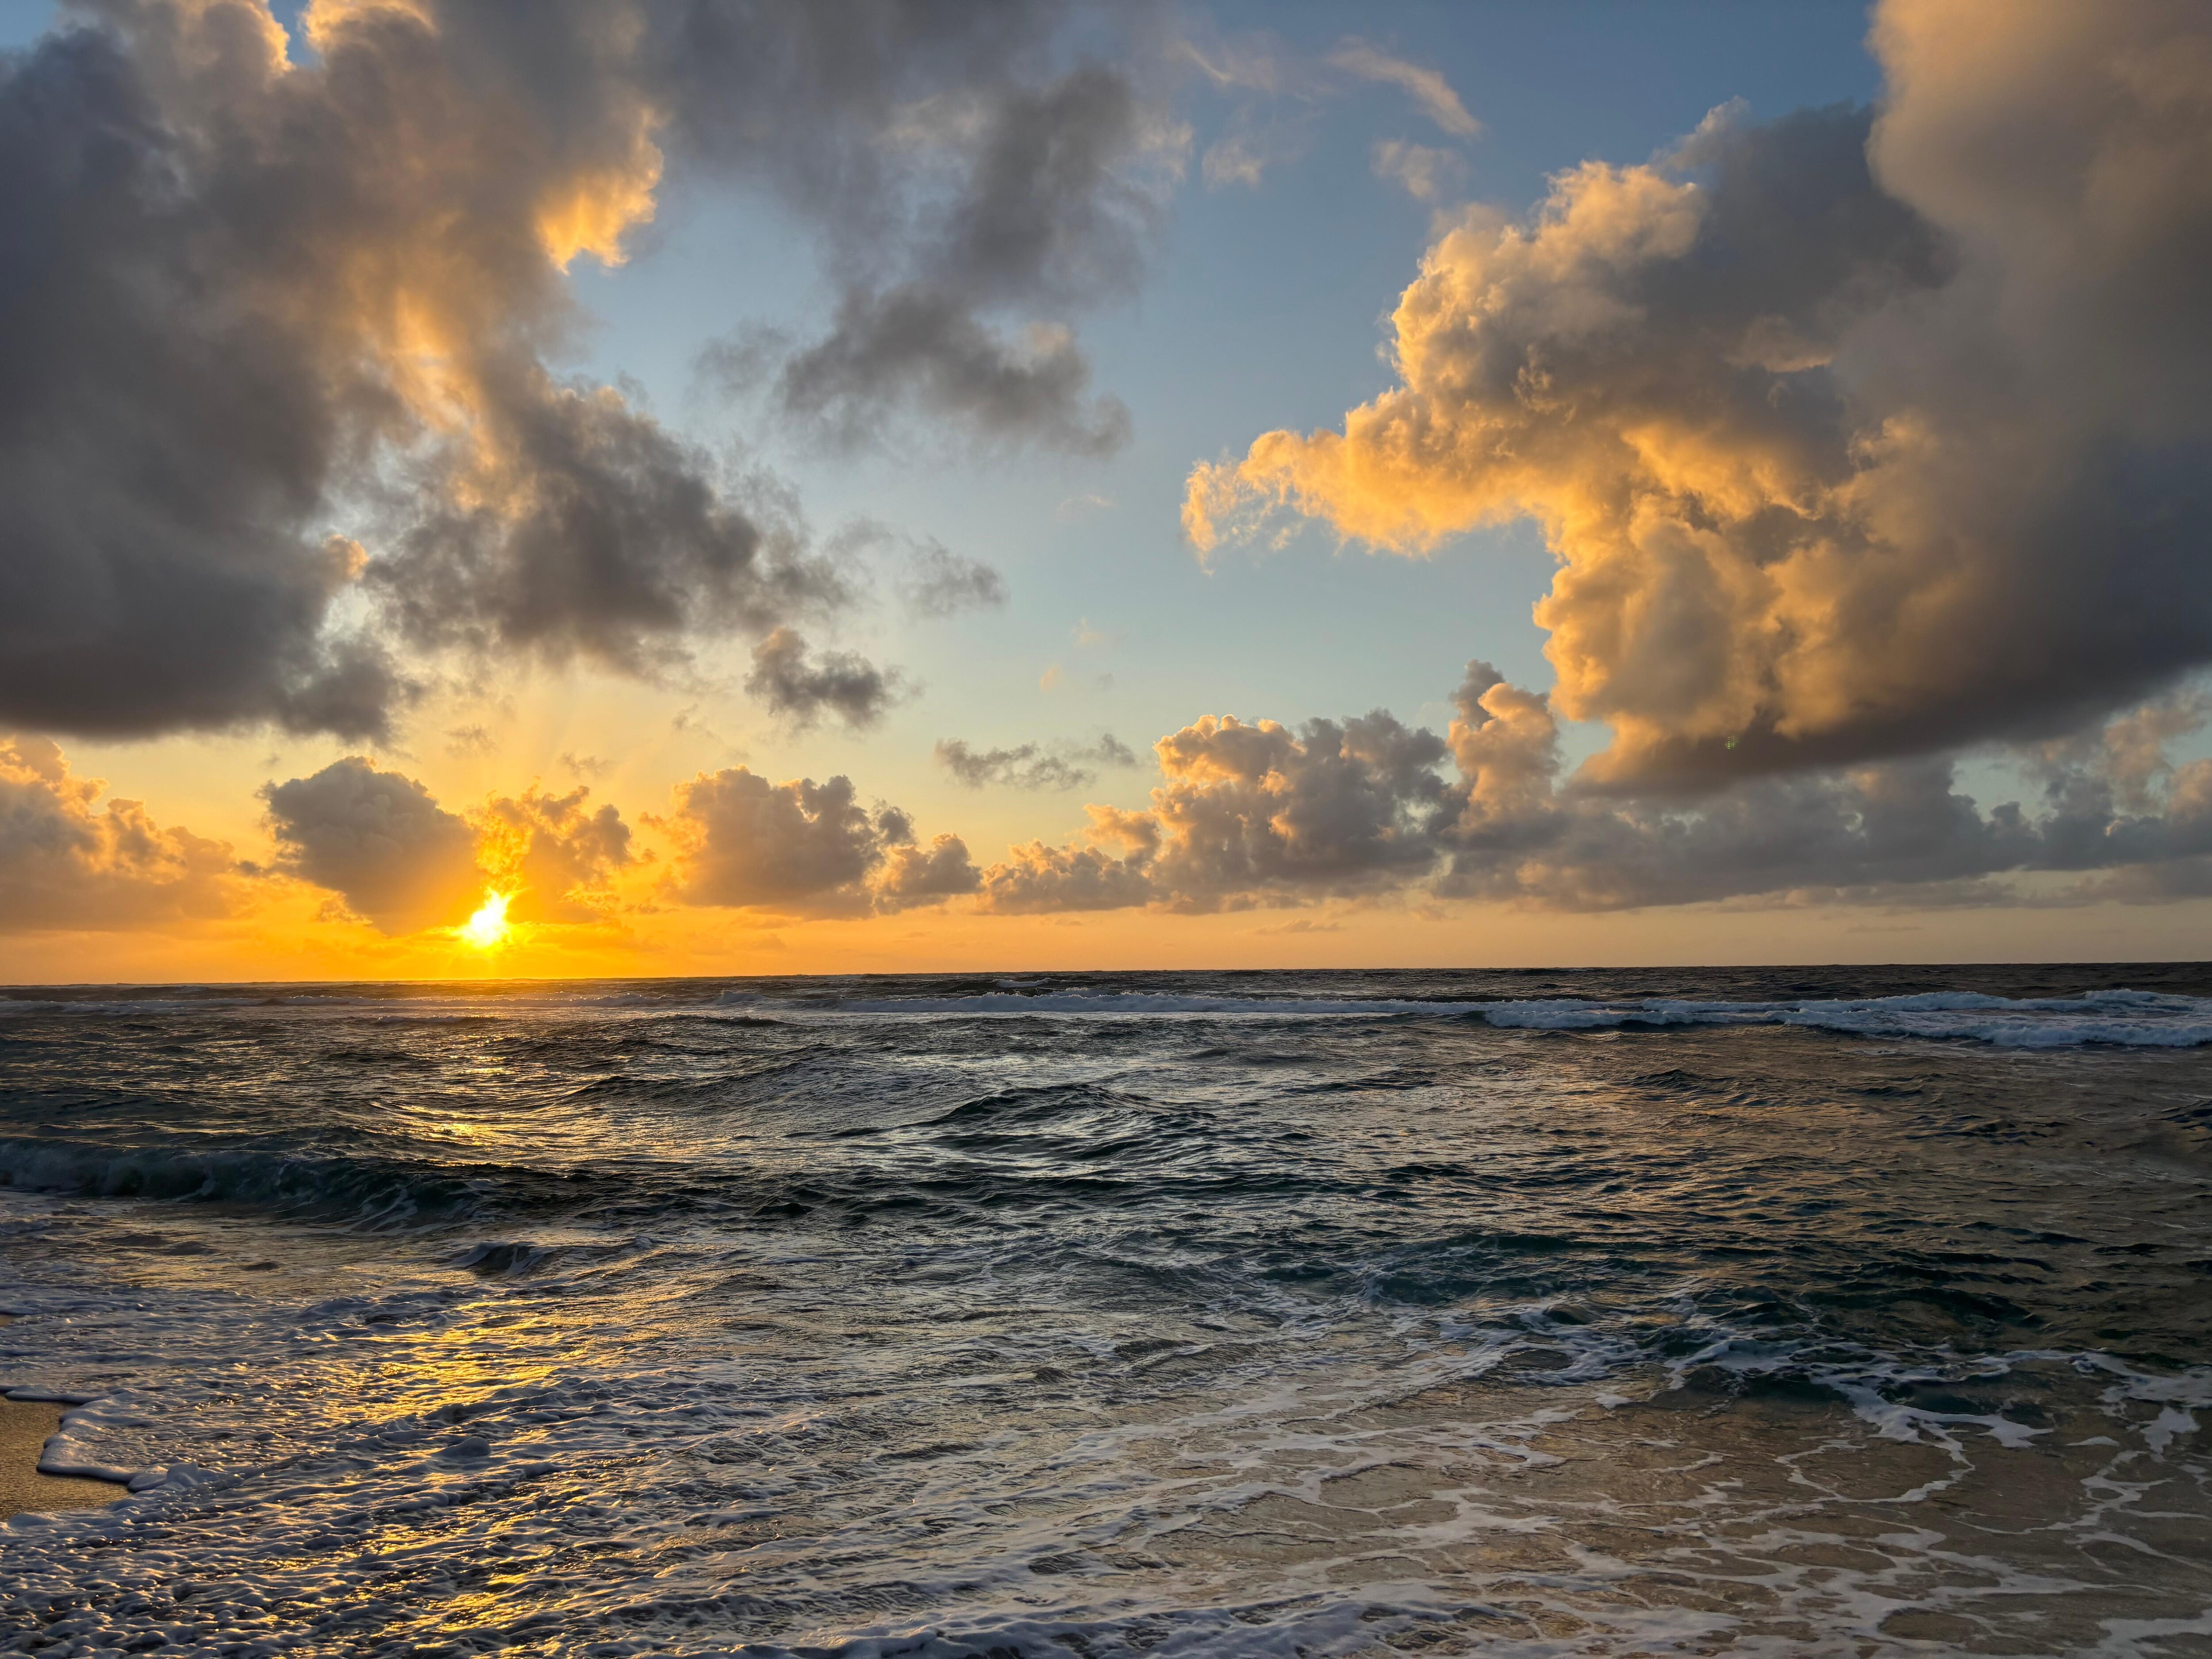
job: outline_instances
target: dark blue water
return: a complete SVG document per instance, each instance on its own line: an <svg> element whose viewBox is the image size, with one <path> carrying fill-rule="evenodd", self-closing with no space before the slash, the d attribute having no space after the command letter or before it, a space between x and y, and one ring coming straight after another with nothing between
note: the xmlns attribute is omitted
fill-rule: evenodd
<svg viewBox="0 0 2212 1659"><path fill-rule="evenodd" d="M0 1534L0 1644L9 1650L391 1653L2212 1653L2212 1489L2198 1422L2212 1395L2212 970L2092 968L1548 974L1201 974L14 992L0 1024L0 1383L75 1405L45 1464L132 1483L107 1509L15 1518Z"/></svg>

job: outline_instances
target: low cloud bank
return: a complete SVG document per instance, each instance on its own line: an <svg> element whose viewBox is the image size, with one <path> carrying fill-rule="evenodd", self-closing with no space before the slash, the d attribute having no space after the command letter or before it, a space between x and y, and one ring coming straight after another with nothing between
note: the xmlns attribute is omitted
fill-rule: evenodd
<svg viewBox="0 0 2212 1659"><path fill-rule="evenodd" d="M1290 726L1206 716L1155 745L1164 780L1141 812L1093 805L1084 842L1019 846L982 873L981 907L1007 914L1145 906L1193 913L1398 894L1593 911L1707 902L2073 902L2212 891L2212 761L2168 763L2163 744L2205 723L2202 698L2148 704L2082 739L2038 748L2025 757L2042 799L1983 809L1959 789L1952 761L1919 757L1786 778L1751 778L1694 800L1627 800L1565 778L1558 723L1547 698L1514 687L1481 662L1470 662L1446 736L1404 725L1385 712ZM2015 878L2031 872L2073 878L2024 887Z"/></svg>

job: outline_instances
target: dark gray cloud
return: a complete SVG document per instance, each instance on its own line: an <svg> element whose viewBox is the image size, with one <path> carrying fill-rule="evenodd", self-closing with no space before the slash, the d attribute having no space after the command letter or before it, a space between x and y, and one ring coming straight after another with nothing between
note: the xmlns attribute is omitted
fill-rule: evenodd
<svg viewBox="0 0 2212 1659"><path fill-rule="evenodd" d="M639 414L613 391L559 383L532 368L486 413L504 464L489 499L477 457L441 456L392 519L389 550L367 567L366 582L403 638L421 648L458 647L477 654L526 654L560 665L575 658L636 674L682 659L686 641L703 633L762 634L787 617L828 614L844 602L847 590L830 562L810 553L799 531L780 520L780 503L717 477L712 459Z"/></svg>
<svg viewBox="0 0 2212 1659"><path fill-rule="evenodd" d="M52 33L0 59L0 469L11 525L0 562L0 718L63 731L125 735L255 723L379 737L420 692L426 654L494 653L659 675L705 641L820 618L850 598L830 562L811 553L784 501L672 434L623 391L565 380L558 367L581 336L566 270L579 257L617 260L655 212L665 177L767 185L812 227L847 302L847 326L799 355L793 407L866 426L871 403L910 404L998 439L1110 446L1122 417L1090 395L1062 315L1135 281L1174 147L1126 73L1064 59L1060 5L635 0L423 0L420 5L311 7L296 47L259 0L64 0Z"/></svg>
<svg viewBox="0 0 2212 1659"><path fill-rule="evenodd" d="M976 789L994 786L1030 790L1065 789L1085 787L1096 781L1097 766L1134 767L1139 757L1109 732L1091 745L1024 744L1014 747L977 750L963 739L939 740L934 748L935 759L964 786Z"/></svg>
<svg viewBox="0 0 2212 1659"><path fill-rule="evenodd" d="M1008 599L1005 580L994 568L982 561L957 556L932 538L914 543L906 568L896 577L896 586L908 612L921 617L943 619L966 611L1002 607Z"/></svg>
<svg viewBox="0 0 2212 1659"><path fill-rule="evenodd" d="M778 628L756 647L744 688L775 714L803 728L831 714L855 730L872 725L907 692L897 671L880 669L855 653L831 652L811 657L804 638L789 628Z"/></svg>
<svg viewBox="0 0 2212 1659"><path fill-rule="evenodd" d="M484 882L477 863L475 832L463 817L443 810L421 782L376 767L363 757L348 757L311 775L264 787L268 825L278 848L278 869L339 895L349 909L388 934L462 922L482 898Z"/></svg>
<svg viewBox="0 0 2212 1659"><path fill-rule="evenodd" d="M260 304L264 273L241 270L269 246L249 204L208 202L225 163L204 125L219 89L173 99L174 50L80 27L0 60L0 483L10 520L0 566L0 718L55 730L114 734L255 719L355 737L380 732L407 684L381 650L327 626L331 603L358 572L354 550L319 532L314 520L345 436L310 326ZM253 39L220 55L207 80L240 79Z"/></svg>
<svg viewBox="0 0 2212 1659"><path fill-rule="evenodd" d="M804 422L829 447L852 451L880 442L890 428L912 408L944 417L990 441L1108 454L1127 443L1132 425L1127 407L1113 397L1086 400L1091 370L1069 331L1036 324L1010 337L985 325L960 295L908 288L886 294L847 295L829 335L782 360L775 386L782 411Z"/></svg>
<svg viewBox="0 0 2212 1659"><path fill-rule="evenodd" d="M819 227L842 295L828 333L800 345L753 330L704 355L702 365L734 387L768 385L782 410L840 447L874 442L902 412L996 447L1035 445L1098 454L1127 441L1129 416L1118 400L1089 395L1090 370L1066 324L1069 312L1133 290L1182 165L1183 131L1139 89L1152 24L1148 8L1107 9L1025 3L938 8L861 2L815 8L695 8L682 29L687 139L720 157L740 156L779 185L794 211ZM1122 60L1060 65L1054 46L1079 11L1091 31L1115 38ZM756 87L797 118L782 130L749 117L742 92Z"/></svg>

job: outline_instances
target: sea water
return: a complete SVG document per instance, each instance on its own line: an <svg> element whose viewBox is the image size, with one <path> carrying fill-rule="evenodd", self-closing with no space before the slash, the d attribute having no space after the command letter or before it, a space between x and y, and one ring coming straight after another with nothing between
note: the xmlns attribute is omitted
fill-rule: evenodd
<svg viewBox="0 0 2212 1659"><path fill-rule="evenodd" d="M0 1386L70 1407L43 1467L119 1482L111 1505L0 1526L0 1650L48 1652L1012 1655L2212 1654L2212 969L2082 968L1551 974L1187 974L14 992L0 1007Z"/></svg>

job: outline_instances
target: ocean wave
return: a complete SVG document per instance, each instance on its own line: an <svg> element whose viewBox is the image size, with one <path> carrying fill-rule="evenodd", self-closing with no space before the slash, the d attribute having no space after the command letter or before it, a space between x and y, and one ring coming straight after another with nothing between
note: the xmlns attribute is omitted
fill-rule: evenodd
<svg viewBox="0 0 2212 1659"><path fill-rule="evenodd" d="M1974 992L1948 991L1864 998L1738 1001L1659 997L1632 1000L1557 998L1520 1000L1265 997L1123 991L993 991L942 997L848 998L811 1006L772 1005L747 993L723 993L722 1005L792 1014L1009 1018L1480 1018L1498 1029L1555 1030L1791 1026L1866 1036L1977 1041L2000 1047L2039 1048L2098 1045L2182 1048L2212 1043L2212 1000L2115 988L2069 997L2015 999Z"/></svg>
<svg viewBox="0 0 2212 1659"><path fill-rule="evenodd" d="M403 1224L428 1216L465 1214L479 1200L483 1182L459 1174L431 1173L380 1161L258 1149L190 1150L171 1146L113 1147L58 1139L0 1137L0 1183L22 1189L94 1197L199 1200L258 1208L332 1213L374 1225Z"/></svg>
<svg viewBox="0 0 2212 1659"><path fill-rule="evenodd" d="M2099 1045L2145 1048L2190 1048L2212 1043L2212 1000L2111 988L2070 998L2011 999L1972 992L1939 992L1861 999L1729 1002L1657 998L1621 1002L1564 998L1492 1004L1480 1010L1487 1024L1500 1028L1567 1030L1726 1027L1759 1025L1791 1026L1862 1036L1976 1041L2005 1048L2047 1048Z"/></svg>
<svg viewBox="0 0 2212 1659"><path fill-rule="evenodd" d="M945 998L898 998L844 1000L834 1005L834 1012L849 1013L930 1015L1167 1016L1187 1015L1232 1016L1457 1016L1482 1011L1487 1004L1405 999L1256 998L1127 992L993 992Z"/></svg>

